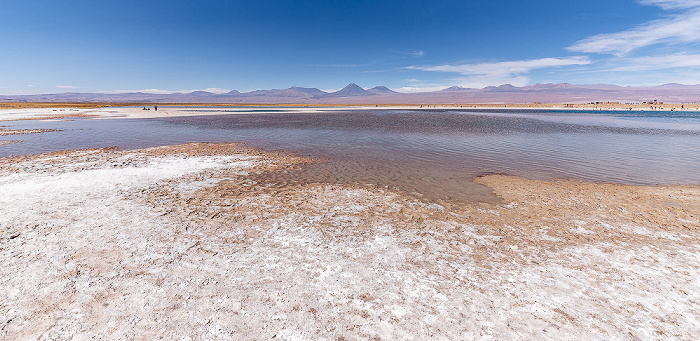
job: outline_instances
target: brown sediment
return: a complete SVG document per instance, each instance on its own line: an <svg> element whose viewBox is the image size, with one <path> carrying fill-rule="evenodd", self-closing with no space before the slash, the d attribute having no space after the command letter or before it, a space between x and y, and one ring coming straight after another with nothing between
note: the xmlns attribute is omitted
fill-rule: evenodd
<svg viewBox="0 0 700 341"><path fill-rule="evenodd" d="M33 162L40 162L44 161L59 164L72 163L77 161L79 157L84 158L86 155L93 154L97 157L101 154L107 152L119 150L117 147L111 147L107 148L102 148L80 149L61 151L50 152L46 153L22 155L16 155L4 157L0 157L0 170L13 172L18 171L21 166L30 164Z"/></svg>
<svg viewBox="0 0 700 341"><path fill-rule="evenodd" d="M21 143L22 141L6 140L4 141L0 141L0 145L12 144Z"/></svg>
<svg viewBox="0 0 700 341"><path fill-rule="evenodd" d="M504 204L493 207L494 212L474 215L476 223L508 230L509 226L515 228L509 231L513 245L523 242L532 250L548 248L554 249L575 246L609 243L644 246L668 244L670 240L656 237L660 234L673 234L685 236L670 244L693 245L699 242L700 222L700 186L637 186L614 184L601 184L571 180L559 180L547 181L500 175L490 175L476 179L481 183L494 189L495 193L504 200Z"/></svg>
<svg viewBox="0 0 700 341"><path fill-rule="evenodd" d="M643 226L654 226L666 230L697 229L700 218L700 186L636 186L605 183L601 184L571 180L560 180L546 181L499 175L490 175L477 179L477 181L494 189L499 196L508 204L508 208L516 212L521 223L529 223L522 218L530 217L533 222L553 222L559 226L565 221L577 220L594 217L602 222L610 224L635 224Z"/></svg>
<svg viewBox="0 0 700 341"><path fill-rule="evenodd" d="M49 120L61 120L77 118L95 118L100 117L99 115L86 113L67 113L65 114L53 114L37 116L20 118L4 119L0 120L0 122L26 121Z"/></svg>
<svg viewBox="0 0 700 341"><path fill-rule="evenodd" d="M2 120L5 121L16 121L39 120L57 120L77 118L94 118L99 117L99 115L83 113L68 113L64 114L53 114L44 116L34 117L21 118L8 120Z"/></svg>
<svg viewBox="0 0 700 341"><path fill-rule="evenodd" d="M74 108L87 109L107 107L114 106L118 106L133 105L135 104L119 103L101 103L79 102L0 102L0 109L17 109L40 108Z"/></svg>
<svg viewBox="0 0 700 341"><path fill-rule="evenodd" d="M105 163L125 155L141 156L142 161L149 157L179 156L183 157L206 156L222 156L238 154L243 154L256 157L269 162L265 163L265 170L271 171L279 167L305 163L316 162L313 158L301 157L278 151L263 151L259 149L249 147L241 143L188 143L190 144L164 146L133 150L125 150L118 147L95 148L60 151L36 154L0 157L0 171L11 172L25 171L30 168L51 167L55 172L65 165L81 163L81 170L103 167ZM126 167L134 164L123 164L117 166Z"/></svg>
<svg viewBox="0 0 700 341"><path fill-rule="evenodd" d="M168 202L167 206L180 207L191 217L201 217L203 226L219 223L228 219L239 220L243 217L262 214L254 205L247 210L232 206L211 205L215 202L235 200L263 200L257 204L268 208L262 216L271 219L279 219L287 215L318 210L319 206L309 205L308 198L336 190L358 190L381 198L392 198L384 205L377 203L375 209L356 214L354 218L374 226L384 219L400 225L402 229L424 228L428 222L455 223L477 226L479 233L500 236L498 244L517 245L521 248L517 260L526 262L541 258L544 253L567 247L601 243L637 243L647 245L668 241L646 236L650 230L693 235L700 231L700 186L634 186L614 184L600 184L568 180L543 181L503 175L491 175L480 177L476 181L493 189L503 202L499 204L486 203L442 202L438 206L386 189L373 186L356 186L316 183L300 183L296 184L265 181L268 172L287 171L283 168L261 169L245 177L234 177L221 172L217 176L226 179L183 200ZM699 241L696 235L684 241L691 244ZM405 206L400 210L390 209L391 205ZM442 237L448 239L459 237L450 234ZM325 231L332 234L338 231Z"/></svg>
<svg viewBox="0 0 700 341"><path fill-rule="evenodd" d="M27 134L41 133L50 132L61 131L63 130L57 129L8 129L0 127L0 136L20 135Z"/></svg>
<svg viewBox="0 0 700 341"><path fill-rule="evenodd" d="M260 152L238 144L199 143L134 150L105 149L76 151L0 159L0 175L23 172L16 182L35 175L37 186L48 181L47 189L57 188L51 180L61 176L78 184L111 169L112 176L167 159L172 163L148 171L157 172L193 158L205 162L231 156L230 163L179 176L128 186L122 184L96 193L79 186L56 194L64 203L36 198L50 193L42 190L0 207L4 224L0 233L0 284L13 290L0 292L2 324L0 336L19 339L66 338L97 334L117 338L190 337L269 338L477 338L487 336L500 339L637 338L658 334L690 339L700 331L692 319L700 308L696 284L700 238L700 186L632 186L588 183L569 180L546 181L499 175L483 176L476 181L494 189L502 203L476 203L450 207L420 201L383 188L319 183L282 184L265 180L265 172L280 172L313 160L284 153ZM27 188L18 185L3 188L7 194Z"/></svg>

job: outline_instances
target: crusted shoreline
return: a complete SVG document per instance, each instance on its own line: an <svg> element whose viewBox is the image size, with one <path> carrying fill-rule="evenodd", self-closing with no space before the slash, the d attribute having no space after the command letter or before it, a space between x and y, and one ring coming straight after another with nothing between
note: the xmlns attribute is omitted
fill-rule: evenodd
<svg viewBox="0 0 700 341"><path fill-rule="evenodd" d="M114 149L79 150L0 159L0 259L4 265L0 270L0 333L3 339L75 338L79 337L142 338L168 337L261 339L320 338L491 338L560 339L576 335L582 338L692 338L700 332L700 186L631 186L570 181L541 181L494 174L477 179L503 199L499 204L471 204L456 208L427 203L382 188L344 186L319 183L278 186L249 175L280 170L314 160L278 153L261 152L233 144L199 143L126 151Z"/></svg>

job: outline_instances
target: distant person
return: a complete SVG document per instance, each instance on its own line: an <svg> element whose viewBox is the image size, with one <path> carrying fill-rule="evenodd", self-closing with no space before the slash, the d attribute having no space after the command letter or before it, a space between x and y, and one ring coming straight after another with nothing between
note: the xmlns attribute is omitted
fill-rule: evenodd
<svg viewBox="0 0 700 341"><path fill-rule="evenodd" d="M157 111L157 106L154 106L154 110Z"/></svg>

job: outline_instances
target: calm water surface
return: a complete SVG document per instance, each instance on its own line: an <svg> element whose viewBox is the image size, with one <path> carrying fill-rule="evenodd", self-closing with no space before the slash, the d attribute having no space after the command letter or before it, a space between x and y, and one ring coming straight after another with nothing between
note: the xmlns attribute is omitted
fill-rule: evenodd
<svg viewBox="0 0 700 341"><path fill-rule="evenodd" d="M328 160L285 174L278 174L276 180L282 182L327 182L345 184L368 184L392 187L414 196L437 201L492 201L496 199L488 189L473 182L475 176L493 173L509 174L541 179L572 178L589 181L634 184L700 184L700 115L697 111L677 112L598 112L523 110L397 110L335 111L311 113L287 112L281 110L253 109L254 114L236 114L220 108L169 109L173 111L206 111L209 116L130 120L23 121L2 123L12 128L44 128L65 129L59 132L1 137L0 140L20 140L24 143L0 145L0 156L27 154L69 149L114 146L133 148L201 141L222 142L242 142L268 150L287 150Z"/></svg>

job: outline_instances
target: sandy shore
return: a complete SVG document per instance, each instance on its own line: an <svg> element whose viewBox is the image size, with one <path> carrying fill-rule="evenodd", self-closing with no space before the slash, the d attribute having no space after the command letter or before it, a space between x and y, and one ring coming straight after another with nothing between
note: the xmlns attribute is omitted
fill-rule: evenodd
<svg viewBox="0 0 700 341"><path fill-rule="evenodd" d="M453 209L418 201L381 188L312 184L278 187L250 174L265 171L281 171L310 160L278 154L261 153L230 144L193 144L128 151L99 149L0 159L0 338L9 340L94 338L295 339L691 339L700 334L700 186L644 187L562 181L537 181L507 176L485 176L477 181L492 188L503 201L498 204L475 204Z"/></svg>

